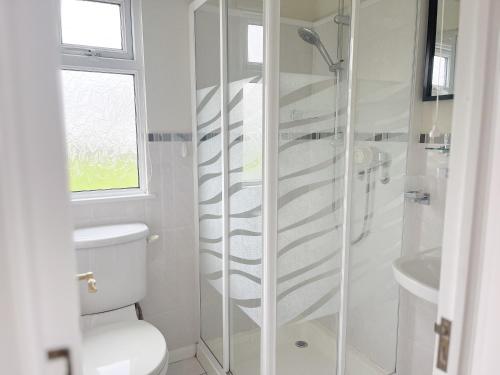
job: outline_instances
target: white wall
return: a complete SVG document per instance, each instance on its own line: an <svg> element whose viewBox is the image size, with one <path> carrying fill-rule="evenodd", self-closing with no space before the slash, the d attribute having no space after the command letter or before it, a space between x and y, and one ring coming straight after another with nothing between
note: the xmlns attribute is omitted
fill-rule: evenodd
<svg viewBox="0 0 500 375"><path fill-rule="evenodd" d="M195 345L198 338L198 317L194 238L192 156L190 143L186 144L188 151L186 158L182 156L182 141L169 142L149 142L151 170L150 192L153 198L128 201L73 204L74 226L78 227L128 222L145 222L153 233L160 234L160 240L148 246L148 295L141 303L145 319L157 326L167 339L169 350ZM143 0L143 19L146 80L146 94L149 132L180 133L191 133L188 16L188 3L184 0Z"/></svg>
<svg viewBox="0 0 500 375"><path fill-rule="evenodd" d="M437 122L439 130L443 133L450 133L451 131L452 118L453 106L453 100L441 100L438 105L439 106L437 111L436 102L432 101L426 102L421 102L417 105L420 105L422 109L422 120L415 124L418 126L422 133L430 132L432 128L435 119L436 109L438 114L437 118ZM421 96L421 92L418 92L416 99L420 100Z"/></svg>
<svg viewBox="0 0 500 375"><path fill-rule="evenodd" d="M193 216L192 165L191 146L188 147L189 155L183 159L181 151L182 142L155 142L149 144L152 164L152 177L150 186L152 198L138 200L98 203L83 203L73 204L74 226L80 227L131 222L143 222L148 225L152 233L161 235L159 241L150 244L148 248L148 275L147 296L141 303L145 319L157 326L167 339L169 349L173 350L192 345L196 342L198 337L196 280Z"/></svg>
<svg viewBox="0 0 500 375"><path fill-rule="evenodd" d="M189 45L188 2L181 0L143 0L143 25L147 94L148 127L150 131L163 131L161 130L191 132Z"/></svg>

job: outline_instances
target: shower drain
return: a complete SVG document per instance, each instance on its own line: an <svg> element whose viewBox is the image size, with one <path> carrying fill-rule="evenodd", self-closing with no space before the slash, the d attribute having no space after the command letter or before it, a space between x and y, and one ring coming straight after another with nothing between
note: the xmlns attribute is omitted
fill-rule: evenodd
<svg viewBox="0 0 500 375"><path fill-rule="evenodd" d="M308 343L306 341L300 340L298 341L296 341L295 344L296 347L302 349L302 348L306 348L308 347Z"/></svg>

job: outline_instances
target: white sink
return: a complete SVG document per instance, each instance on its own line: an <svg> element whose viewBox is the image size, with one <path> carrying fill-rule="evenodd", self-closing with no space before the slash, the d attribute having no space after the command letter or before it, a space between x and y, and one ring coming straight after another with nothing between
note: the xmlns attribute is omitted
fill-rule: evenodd
<svg viewBox="0 0 500 375"><path fill-rule="evenodd" d="M438 301L440 275L441 261L441 248L436 248L431 250L409 255L396 259L393 263L393 270L396 281L405 289L411 293L423 299L437 305Z"/></svg>

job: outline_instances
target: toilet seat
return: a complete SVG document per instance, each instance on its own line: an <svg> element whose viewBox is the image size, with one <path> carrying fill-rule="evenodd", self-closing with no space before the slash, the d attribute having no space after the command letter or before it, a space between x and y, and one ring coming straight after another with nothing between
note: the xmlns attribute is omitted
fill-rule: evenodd
<svg viewBox="0 0 500 375"><path fill-rule="evenodd" d="M168 352L164 337L153 325L141 320L137 320L103 325L83 332L83 375L158 375L163 374L168 362Z"/></svg>

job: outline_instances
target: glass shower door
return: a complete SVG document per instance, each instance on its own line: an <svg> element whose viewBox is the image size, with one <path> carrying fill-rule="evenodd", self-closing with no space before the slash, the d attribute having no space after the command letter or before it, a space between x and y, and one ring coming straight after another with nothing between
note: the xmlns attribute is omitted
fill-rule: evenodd
<svg viewBox="0 0 500 375"><path fill-rule="evenodd" d="M277 313L277 338L276 361L278 375L300 375L307 374L334 375L337 367L337 351L342 255L343 201L345 151L343 135L346 126L348 25L338 25L333 18L339 13L339 2L335 0L324 2L308 2L306 7L298 9L295 1L281 0L280 49L280 97L278 203Z"/></svg>
<svg viewBox="0 0 500 375"><path fill-rule="evenodd" d="M413 86L418 0L394 0L366 1L355 0L352 11L356 13L356 24L352 25L354 36L354 70L352 76L351 127L352 133L351 146L350 182L347 187L350 193L350 221L347 226L351 241L347 246L346 253L345 314L346 318L344 328L345 338L341 348L346 361L343 374L356 375L360 374L379 375L395 373L398 327L399 289L393 276L392 262L401 255L402 247L406 162L414 87Z"/></svg>
<svg viewBox="0 0 500 375"><path fill-rule="evenodd" d="M262 233L262 162L263 52L262 0L252 0L242 3L236 0L220 1L208 0L194 11L197 113L198 197L201 338L222 367L240 375L254 375L259 373L260 363Z"/></svg>
<svg viewBox="0 0 500 375"><path fill-rule="evenodd" d="M413 85L413 70L418 0L353 1L313 1L299 8L296 1L281 0L279 93L278 154L278 235L276 280L277 297L276 374L281 375L302 375L312 373L320 375L379 375L394 373L396 366L398 315L398 288L392 276L391 263L401 252L404 182ZM208 1L195 10L197 126L196 131L197 152L201 314L201 338L222 366L226 364L234 375L256 375L260 373L262 312L262 270L263 251L262 247L263 79L263 2L259 0ZM221 53L221 40L227 41L227 53ZM350 41L354 55L352 65L348 56ZM352 10L356 24L350 25L350 16ZM223 96L227 107L224 113L221 105Z"/></svg>
<svg viewBox="0 0 500 375"><path fill-rule="evenodd" d="M262 171L263 67L263 30L262 19L263 5L262 0L248 0L243 3L238 0L228 0L227 25L228 56L227 61L228 127L229 237L229 337L230 369L234 375L255 375L260 373L261 306L262 250Z"/></svg>

